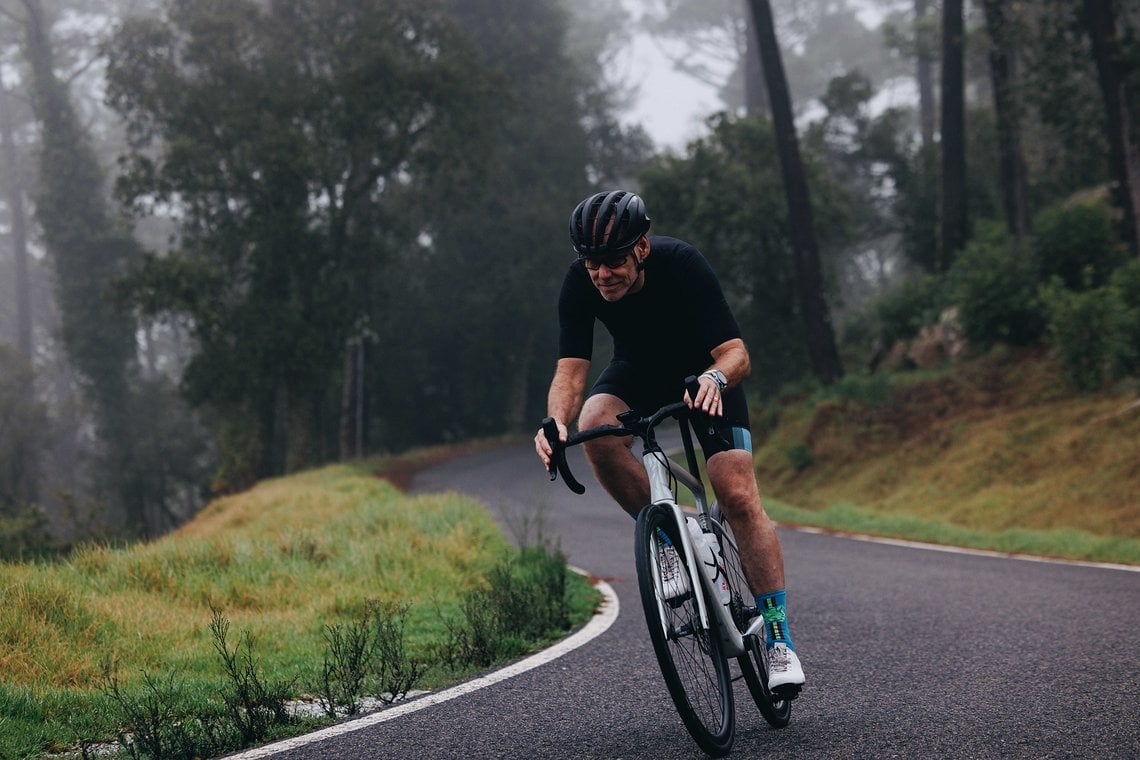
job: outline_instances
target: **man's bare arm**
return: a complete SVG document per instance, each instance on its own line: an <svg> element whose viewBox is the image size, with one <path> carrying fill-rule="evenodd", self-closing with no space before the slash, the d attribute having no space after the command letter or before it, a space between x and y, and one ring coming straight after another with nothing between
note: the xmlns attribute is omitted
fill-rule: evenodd
<svg viewBox="0 0 1140 760"><path fill-rule="evenodd" d="M548 395L547 415L557 422L560 440L568 439L568 426L578 415L581 409L590 365L590 360L576 358L562 358L558 362ZM535 436L536 452L545 466L549 467L552 450L541 428Z"/></svg>
<svg viewBox="0 0 1140 760"><path fill-rule="evenodd" d="M750 356L742 339L735 338L724 342L711 350L713 363L706 371L718 370L723 373L727 382L726 391L740 384L751 372ZM720 391L715 381L703 374L700 380L701 388L692 405L710 415L719 416L723 414L723 405Z"/></svg>

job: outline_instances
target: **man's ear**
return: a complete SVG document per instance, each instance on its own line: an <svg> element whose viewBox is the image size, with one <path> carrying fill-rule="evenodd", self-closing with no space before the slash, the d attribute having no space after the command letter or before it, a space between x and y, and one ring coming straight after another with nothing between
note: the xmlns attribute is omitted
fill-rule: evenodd
<svg viewBox="0 0 1140 760"><path fill-rule="evenodd" d="M643 270L646 258L648 257L651 247L647 235L642 235L635 245L635 254L637 257L637 271L639 272Z"/></svg>

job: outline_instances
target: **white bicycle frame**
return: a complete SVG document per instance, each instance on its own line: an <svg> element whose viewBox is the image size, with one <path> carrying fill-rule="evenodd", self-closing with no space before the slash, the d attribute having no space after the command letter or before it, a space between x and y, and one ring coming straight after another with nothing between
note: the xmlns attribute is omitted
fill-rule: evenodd
<svg viewBox="0 0 1140 760"><path fill-rule="evenodd" d="M696 502L699 523L707 524L706 496L703 484L689 473L687 469L671 461L661 451L647 451L642 458L643 465L648 475L652 503L671 508L685 557L696 558L693 542L686 524L686 516L674 497L670 484L670 476L692 493ZM738 631L727 607L722 604L714 604L713 608L724 654L728 657L740 657L747 651L744 641L744 635L752 634L764 622L761 615L743 635ZM706 603L706 598L718 599L718 593L705 573L698 568L696 562L686 562L685 566L690 576L690 589L703 588L705 593L696 595L702 630L710 630L709 607ZM663 610L664 601L659 594L657 598L660 622L668 635L668 626ZM662 585L656 562L651 564L655 589L661 589Z"/></svg>

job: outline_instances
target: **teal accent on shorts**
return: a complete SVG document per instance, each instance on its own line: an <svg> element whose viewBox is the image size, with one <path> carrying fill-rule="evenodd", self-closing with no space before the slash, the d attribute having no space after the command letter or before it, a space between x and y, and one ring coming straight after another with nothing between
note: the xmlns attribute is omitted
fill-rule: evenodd
<svg viewBox="0 0 1140 760"><path fill-rule="evenodd" d="M733 449L742 449L752 454L752 440L750 430L742 427L732 427Z"/></svg>

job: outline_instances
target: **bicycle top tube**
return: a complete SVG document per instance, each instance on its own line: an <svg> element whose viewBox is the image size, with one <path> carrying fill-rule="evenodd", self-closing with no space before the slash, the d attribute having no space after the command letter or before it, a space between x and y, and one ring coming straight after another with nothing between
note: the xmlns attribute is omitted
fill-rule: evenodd
<svg viewBox="0 0 1140 760"><path fill-rule="evenodd" d="M559 473L570 490L579 495L585 493L585 487L573 476L566 459L566 449L587 441L609 436L635 436L645 443L647 450L660 450L653 431L665 419L674 418L679 420L687 417L692 411L684 401L669 404L644 417L631 410L618 415L619 425L604 425L580 431L570 436L566 442L559 441L557 425L552 418L545 418L542 423L544 434L552 449L551 466L548 471L553 482ZM695 376L688 376L684 383L691 399L695 398L699 389L699 384Z"/></svg>

